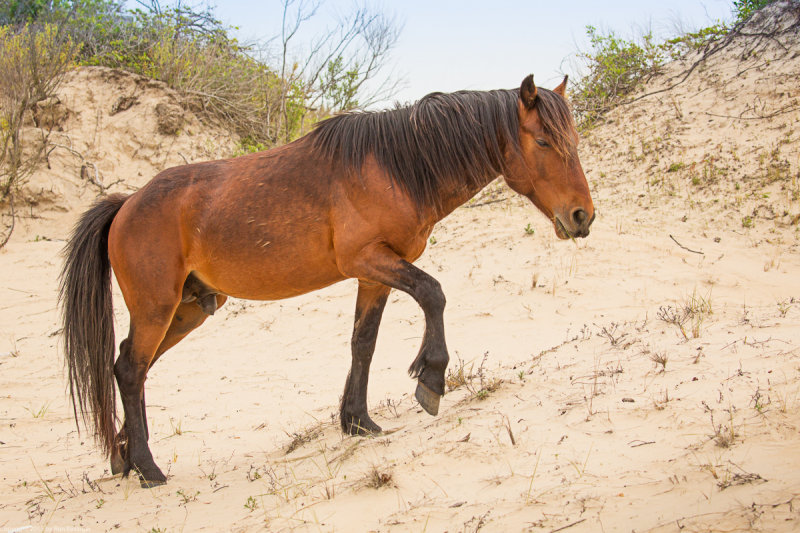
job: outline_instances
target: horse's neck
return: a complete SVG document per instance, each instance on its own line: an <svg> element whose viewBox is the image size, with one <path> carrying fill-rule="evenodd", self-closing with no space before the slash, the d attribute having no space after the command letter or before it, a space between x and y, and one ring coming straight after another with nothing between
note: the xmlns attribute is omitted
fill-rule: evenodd
<svg viewBox="0 0 800 533"><path fill-rule="evenodd" d="M437 222L465 203L472 198L486 186L499 176L491 174L485 177L477 183L472 184L464 182L461 182L453 186L441 191L441 197L440 206L434 209L431 215L434 219L433 222Z"/></svg>

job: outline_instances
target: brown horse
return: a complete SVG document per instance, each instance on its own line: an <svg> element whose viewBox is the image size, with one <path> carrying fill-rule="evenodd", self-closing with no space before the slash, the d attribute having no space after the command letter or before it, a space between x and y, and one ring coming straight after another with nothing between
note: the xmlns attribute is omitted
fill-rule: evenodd
<svg viewBox="0 0 800 533"><path fill-rule="evenodd" d="M340 408L342 430L353 435L381 432L366 410L368 374L382 312L392 287L410 294L423 309L426 323L422 345L408 372L418 380L415 396L426 411L435 416L444 390L447 360L443 318L445 299L438 281L412 264L423 252L435 224L501 174L513 190L529 198L552 222L559 238L586 237L594 217L593 203L577 154L578 135L565 96L566 79L553 91L537 89L529 75L518 90L430 94L412 106L388 111L345 114L323 121L309 134L288 145L239 158L188 165L165 170L132 196L112 195L100 200L81 217L68 244L61 285L66 358L75 416L90 417L98 442L111 458L112 472L137 472L144 487L166 482L149 449L144 390L146 374L157 358L205 321L229 297L265 300L288 298L321 288L347 278L358 278L351 365ZM115 363L111 292L112 267L130 314L130 329ZM118 384L125 418L117 434L114 376Z"/></svg>

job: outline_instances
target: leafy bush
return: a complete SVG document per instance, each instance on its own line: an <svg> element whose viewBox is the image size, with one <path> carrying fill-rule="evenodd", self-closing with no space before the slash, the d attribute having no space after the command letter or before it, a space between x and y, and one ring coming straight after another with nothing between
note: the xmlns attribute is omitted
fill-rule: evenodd
<svg viewBox="0 0 800 533"><path fill-rule="evenodd" d="M749 18L752 13L776 1L777 0L733 0L733 6L734 14L738 22L744 21L745 19Z"/></svg>
<svg viewBox="0 0 800 533"><path fill-rule="evenodd" d="M591 49L578 54L578 59L583 65L584 72L573 86L571 92L572 104L578 118L578 124L583 129L592 127L610 110L620 104L654 75L660 72L667 60L681 59L689 53L703 48L726 35L730 29L724 24L719 22L714 25L657 43L649 31L636 40L629 40L618 37L614 32L600 33L594 26L587 26Z"/></svg>
<svg viewBox="0 0 800 533"><path fill-rule="evenodd" d="M185 96L187 106L238 135L248 147L268 147L297 138L314 121L331 113L369 104L371 99L364 92L364 82L376 75L389 51L397 40L398 32L393 20L366 8L358 8L314 41L312 51L294 63L289 55L290 41L301 25L315 15L319 3L284 3L282 49L272 56L282 57L281 65L273 65L259 57L259 48L241 45L208 8L194 8L180 2L171 7L162 7L159 0L139 1L140 8L126 10L122 0L8 0L0 9L0 25L14 25L33 20L56 25L80 45L79 64L120 68L162 81Z"/></svg>
<svg viewBox="0 0 800 533"><path fill-rule="evenodd" d="M572 103L582 128L591 127L609 110L615 106L626 96L632 92L659 70L665 59L663 49L654 43L652 33L647 33L637 42L622 39L611 32L602 35L594 26L586 26L591 46L591 51L578 54L586 66L586 71L572 88Z"/></svg>
<svg viewBox="0 0 800 533"><path fill-rule="evenodd" d="M47 154L48 140L53 124L40 124L40 129L24 128L26 118L35 110L40 102L51 100L59 83L74 59L78 48L70 38L53 25L38 26L30 23L20 26L0 26L0 205L10 210L10 223L0 228L0 249L5 245L13 232L15 219L15 196L20 187ZM56 102L50 102L51 113Z"/></svg>
<svg viewBox="0 0 800 533"><path fill-rule="evenodd" d="M23 129L26 113L30 112L36 104L53 96L58 85L74 59L78 49L74 42L54 25L37 26L33 24L27 24L17 28L6 26L0 27L0 103L0 201L6 200L38 164L46 147L46 136L49 132L43 128L38 138L24 134Z"/></svg>

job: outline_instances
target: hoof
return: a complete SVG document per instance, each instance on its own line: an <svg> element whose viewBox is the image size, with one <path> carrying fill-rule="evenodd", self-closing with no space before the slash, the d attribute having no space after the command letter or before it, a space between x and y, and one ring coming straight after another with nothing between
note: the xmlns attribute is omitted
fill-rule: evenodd
<svg viewBox="0 0 800 533"><path fill-rule="evenodd" d="M376 424L368 417L360 418L362 417L351 417L349 421L346 423L345 432L351 435L363 435L361 436L373 435L382 433L381 427Z"/></svg>
<svg viewBox="0 0 800 533"><path fill-rule="evenodd" d="M148 489L167 484L166 483L166 479L162 480L147 480L140 476L140 484L141 488L146 488Z"/></svg>
<svg viewBox="0 0 800 533"><path fill-rule="evenodd" d="M117 442L112 449L110 457L110 465L112 476L123 472L126 476L130 468L126 463L127 451L127 443L123 440Z"/></svg>
<svg viewBox="0 0 800 533"><path fill-rule="evenodd" d="M110 459L110 463L111 473L114 475L121 473L125 470L125 462L121 454L117 453L113 453Z"/></svg>
<svg viewBox="0 0 800 533"><path fill-rule="evenodd" d="M139 471L139 476L140 484L142 488L151 488L163 485L165 485L167 481L166 476L156 467L154 471L147 473Z"/></svg>
<svg viewBox="0 0 800 533"><path fill-rule="evenodd" d="M421 382L419 380L415 393L415 397L420 404L427 413L434 416L438 414L440 399L442 397L434 392Z"/></svg>
<svg viewBox="0 0 800 533"><path fill-rule="evenodd" d="M137 474L142 488L152 488L166 484L167 479L158 466L151 462L151 464L146 467L140 468L135 465L131 471ZM123 472L123 476L127 475Z"/></svg>

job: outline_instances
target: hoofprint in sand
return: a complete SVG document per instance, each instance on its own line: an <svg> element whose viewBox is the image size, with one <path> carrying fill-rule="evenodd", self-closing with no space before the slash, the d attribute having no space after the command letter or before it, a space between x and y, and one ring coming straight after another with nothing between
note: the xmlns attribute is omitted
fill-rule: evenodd
<svg viewBox="0 0 800 533"><path fill-rule="evenodd" d="M587 241L558 242L548 221L498 183L457 211L435 228L428 251L416 264L440 280L449 301L445 316L451 358L449 386L437 418L428 417L413 400L414 383L404 373L419 347L424 321L418 306L405 294L393 292L385 313L371 372L369 406L386 434L372 438L342 436L335 416L348 366L356 283L347 281L313 294L277 302L232 301L156 364L147 381L151 448L169 476L168 485L145 491L135 479L113 478L89 435L76 432L60 352L56 293L63 241L71 224L98 192L74 176L57 198L62 212L43 204L29 212L42 218L22 220L10 244L0 252L0 451L0 529L73 527L91 530L332 530L463 531L487 530L578 531L796 531L800 520L800 255L798 251L798 111L784 107L796 101L800 61L769 47L743 61L733 46L676 88L623 108L585 137L580 149L599 214ZM115 188L140 185L149 169L134 149L114 173L127 180ZM126 130L110 128L97 144L105 159L123 161ZM764 110L791 110L764 119L735 119L758 95ZM202 160L207 142L187 133L172 140L198 150L182 157ZM115 288L117 338L123 337L129 317ZM68 154L42 179L69 179ZM99 96L114 86L99 79L90 87ZM95 113L87 102L82 117Z"/></svg>

